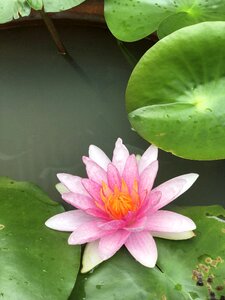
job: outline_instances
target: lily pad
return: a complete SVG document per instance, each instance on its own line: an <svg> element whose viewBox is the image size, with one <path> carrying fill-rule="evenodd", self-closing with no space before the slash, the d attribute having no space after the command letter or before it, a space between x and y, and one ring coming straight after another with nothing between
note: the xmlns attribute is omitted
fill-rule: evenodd
<svg viewBox="0 0 225 300"><path fill-rule="evenodd" d="M167 0L118 0L105 0L105 17L109 28L114 35L120 40L131 42L143 38L157 30L159 26L160 38L182 27L205 21L210 21L225 20L225 4L224 0L200 0L196 1L192 0L173 0L175 1ZM186 15L184 18L180 18L180 13Z"/></svg>
<svg viewBox="0 0 225 300"><path fill-rule="evenodd" d="M80 4L86 0L27 0L30 5L33 9L39 10L43 7L46 12L57 12L66 10L76 6Z"/></svg>
<svg viewBox="0 0 225 300"><path fill-rule="evenodd" d="M30 14L30 7L27 2L26 0L1 0L0 3L0 24L8 22L14 19L16 19L20 17L27 16Z"/></svg>
<svg viewBox="0 0 225 300"><path fill-rule="evenodd" d="M174 14L169 16L163 20L160 24L158 28L157 34L160 39L173 32L183 27L190 26L188 25L193 25L199 23L199 21L191 15L185 12L179 12L181 13Z"/></svg>
<svg viewBox="0 0 225 300"><path fill-rule="evenodd" d="M184 158L202 160L225 159L225 42L225 22L216 22L205 22L183 28L171 34L160 41L145 53L135 68L129 81L126 95L129 118L133 128L144 138L164 150Z"/></svg>
<svg viewBox="0 0 225 300"><path fill-rule="evenodd" d="M30 14L32 8L36 10L41 10L43 7L46 12L57 12L66 10L76 6L80 4L86 0L0 0L0 24L5 23L17 18L27 16Z"/></svg>
<svg viewBox="0 0 225 300"><path fill-rule="evenodd" d="M224 280L225 238L225 223L224 221L225 211L222 207L216 206L209 207L193 207L176 209L176 211L193 219L197 223L196 237L190 240L180 241L174 241L159 239L156 241L159 253L158 267L153 269L149 269L139 264L123 249L111 259L100 265L93 271L88 274L78 276L77 282L70 300L80 300L84 299L89 300L113 300L117 299L124 300L128 299L133 300L190 300L194 299L198 300L209 299L209 293L214 293L218 300L225 292Z"/></svg>
<svg viewBox="0 0 225 300"><path fill-rule="evenodd" d="M73 287L79 267L80 259L80 247L72 247L67 244L68 234L54 231L47 228L44 224L47 219L51 216L64 211L61 205L51 200L37 187L32 184L23 182L18 182L5 178L0 178L0 264L1 268L0 275L0 299L24 299L22 300L51 299L59 300L67 299Z"/></svg>

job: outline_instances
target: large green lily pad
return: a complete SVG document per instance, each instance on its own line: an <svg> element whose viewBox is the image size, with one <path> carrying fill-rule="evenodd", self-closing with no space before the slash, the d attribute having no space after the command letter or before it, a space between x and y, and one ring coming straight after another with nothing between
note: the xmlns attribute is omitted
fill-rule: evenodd
<svg viewBox="0 0 225 300"><path fill-rule="evenodd" d="M179 212L193 219L197 225L196 236L190 240L182 241L174 241L157 239L157 244L159 253L158 268L150 269L143 267L133 259L124 248L111 259L100 265L92 272L85 275L79 275L77 281L76 286L69 300L80 300L84 299L89 300L127 300L195 300L204 300L211 299L209 296L210 292L215 294L216 299L220 299L221 295L225 295L224 277L225 241L225 211L222 207L216 206L209 207L192 207L175 209Z"/></svg>
<svg viewBox="0 0 225 300"><path fill-rule="evenodd" d="M6 178L1 178L0 181L0 298L7 300L37 300L41 299L50 300L62 300L67 299L74 285L79 267L80 259L80 247L72 247L67 244L68 234L54 231L47 228L44 224L47 219L51 216L64 211L61 205L51 200L37 187L29 183L20 182L16 182Z"/></svg>
<svg viewBox="0 0 225 300"><path fill-rule="evenodd" d="M129 81L126 94L127 108L132 126L142 137L166 151L185 158L201 160L225 159L225 42L225 22L217 22L205 22L183 28L171 34L160 41L145 53L135 68Z"/></svg>
<svg viewBox="0 0 225 300"><path fill-rule="evenodd" d="M167 0L105 0L105 15L108 26L111 31L118 39L129 42L141 39L154 32L159 28L159 36L162 37L182 27L205 21L210 21L225 20L225 0L173 0L175 1Z"/></svg>

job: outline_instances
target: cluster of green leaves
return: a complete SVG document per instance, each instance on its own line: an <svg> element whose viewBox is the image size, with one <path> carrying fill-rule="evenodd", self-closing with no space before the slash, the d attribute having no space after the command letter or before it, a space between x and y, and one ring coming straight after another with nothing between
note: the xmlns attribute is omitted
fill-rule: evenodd
<svg viewBox="0 0 225 300"><path fill-rule="evenodd" d="M105 15L108 26L112 33L120 40L128 42L139 40L156 31L159 38L163 38L144 55L133 71L127 89L126 98L127 108L131 125L143 138L164 150L184 158L200 160L212 160L225 158L225 80L225 38L223 33L225 28L225 0L219 0L105 0Z"/></svg>
<svg viewBox="0 0 225 300"><path fill-rule="evenodd" d="M121 249L113 258L103 263L87 274L77 276L80 264L80 247L67 245L68 234L54 231L44 226L44 222L51 216L62 212L63 208L58 204L52 201L38 188L32 184L21 182L16 182L6 178L0 178L0 263L1 267L0 278L0 298L4 300L13 299L34 300L45 299L64 300L68 299L85 300L121 299L140 300L175 300L208 299L210 292L215 294L218 300L224 293L224 269L225 249L224 238L225 234L224 209L218 206L204 207L194 207L175 209L180 213L193 219L197 223L196 237L186 241L173 241L157 239L159 257L156 269L149 269L142 266L133 259L125 249Z"/></svg>
<svg viewBox="0 0 225 300"><path fill-rule="evenodd" d="M212 21L225 20L225 4L224 0L146 0L105 0L105 15L108 26L112 33L120 40L129 42L141 39L158 30L158 36L161 38L176 30L186 26L195 24L206 21Z"/></svg>
<svg viewBox="0 0 225 300"><path fill-rule="evenodd" d="M86 0L0 0L0 24L8 22L12 20L12 19L16 19L20 17L28 16L31 12L31 8L36 10L40 10L43 9L47 12L57 12L69 9L80 4L81 3L85 1Z"/></svg>

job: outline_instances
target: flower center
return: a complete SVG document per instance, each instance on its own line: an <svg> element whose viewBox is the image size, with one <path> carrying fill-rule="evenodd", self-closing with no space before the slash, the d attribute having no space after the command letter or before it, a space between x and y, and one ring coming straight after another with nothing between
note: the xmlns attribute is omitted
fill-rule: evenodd
<svg viewBox="0 0 225 300"><path fill-rule="evenodd" d="M121 189L120 187L119 189L117 185L114 186L113 192L104 181L102 184L102 186L100 194L101 194L101 198L104 204L104 207L102 207L106 213L107 212L110 216L111 218L116 219L121 219L129 213L127 212L132 212L136 211L139 207L140 203L138 192L138 185L136 179L130 192L125 181L122 178Z"/></svg>

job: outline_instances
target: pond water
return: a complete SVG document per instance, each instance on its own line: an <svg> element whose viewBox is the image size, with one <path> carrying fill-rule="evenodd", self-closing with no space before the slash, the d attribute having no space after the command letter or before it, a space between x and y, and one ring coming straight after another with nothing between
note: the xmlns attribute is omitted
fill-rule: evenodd
<svg viewBox="0 0 225 300"><path fill-rule="evenodd" d="M57 183L56 172L66 172L83 176L85 172L81 159L82 155L87 154L88 144L95 144L102 148L108 155L112 154L113 146L117 137L121 136L128 148L136 153L141 153L147 148L148 144L132 131L125 112L124 96L126 85L132 69L119 49L116 41L107 30L91 27L81 27L72 24L58 26L61 37L71 57L64 57L58 54L45 27L23 27L15 29L0 31L0 69L0 176L8 176L16 180L31 181L37 184L48 193L50 197L56 200L61 199L53 186ZM225 204L225 161L200 162L181 159L170 154L160 151L160 166L157 184L174 177L190 172L196 172L201 175L196 184L176 201L175 204L197 205L202 204ZM129 44L128 46L137 58L146 50L146 42L142 43Z"/></svg>

